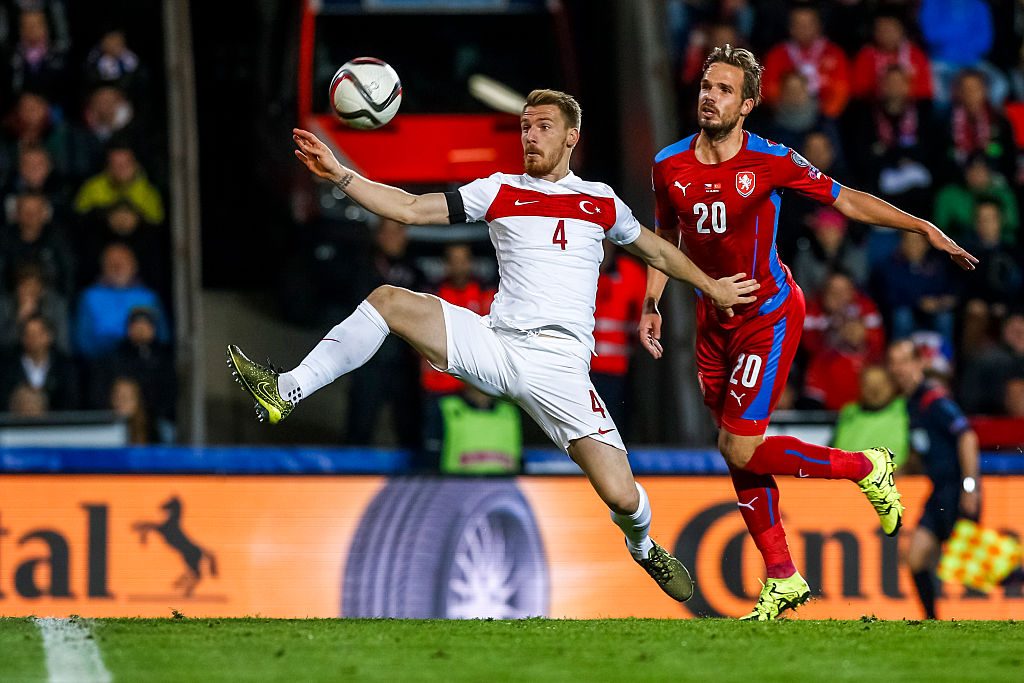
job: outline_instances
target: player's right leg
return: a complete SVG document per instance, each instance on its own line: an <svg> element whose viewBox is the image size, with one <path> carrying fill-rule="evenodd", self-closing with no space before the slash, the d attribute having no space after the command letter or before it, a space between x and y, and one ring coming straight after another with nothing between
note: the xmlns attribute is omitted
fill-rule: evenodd
<svg viewBox="0 0 1024 683"><path fill-rule="evenodd" d="M610 510L612 520L624 532L627 547L637 563L654 579L666 594L679 601L686 601L693 595L694 585L690 574L680 561L651 539L649 533L652 515L650 503L643 487L635 481L625 451L617 447L590 437L584 437L572 441L568 448L569 455L584 471L598 495Z"/></svg>
<svg viewBox="0 0 1024 683"><path fill-rule="evenodd" d="M343 375L365 364L377 351L389 333L394 333L407 341L431 363L442 368L447 367L447 339L445 318L440 300L433 296L386 285L374 290L349 317L334 327L293 371L283 373L249 360L236 345L229 345L227 351L228 363L240 385L254 397L260 419L268 417L271 423L277 423L287 417L299 401Z"/></svg>

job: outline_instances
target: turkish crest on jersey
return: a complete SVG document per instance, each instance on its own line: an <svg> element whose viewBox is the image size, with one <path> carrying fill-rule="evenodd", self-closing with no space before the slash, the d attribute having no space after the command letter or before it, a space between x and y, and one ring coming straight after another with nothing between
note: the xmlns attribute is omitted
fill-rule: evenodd
<svg viewBox="0 0 1024 683"><path fill-rule="evenodd" d="M755 188L756 182L756 177L754 172L746 171L736 173L736 191L743 197L747 197L751 195Z"/></svg>

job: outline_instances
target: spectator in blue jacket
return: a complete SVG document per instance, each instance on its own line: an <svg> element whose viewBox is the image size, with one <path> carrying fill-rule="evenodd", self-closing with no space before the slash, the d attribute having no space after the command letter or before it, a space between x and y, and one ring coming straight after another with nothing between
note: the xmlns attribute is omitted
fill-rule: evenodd
<svg viewBox="0 0 1024 683"><path fill-rule="evenodd" d="M984 60L993 48L994 34L992 14L988 3L983 0L922 0L918 16L922 34L927 45L935 81L935 96L940 104L947 105L951 98L951 85L957 73L964 68L974 68L984 72L989 81L989 97L994 106L1000 106L1008 94L1008 82L998 69Z"/></svg>
<svg viewBox="0 0 1024 683"><path fill-rule="evenodd" d="M158 295L138 279L138 262L131 248L121 243L112 243L103 250L101 257L101 275L97 282L82 292L79 302L74 332L76 347L84 357L93 358L113 351L126 336L127 323L132 310L141 307L152 309L155 313L158 341L167 342L169 338L167 319Z"/></svg>
<svg viewBox="0 0 1024 683"><path fill-rule="evenodd" d="M927 330L938 332L947 346L952 346L954 325L954 309L957 302L955 284L952 278L949 259L931 249L923 236L910 232L902 234L899 249L888 259L878 264L874 270L871 280L874 296L890 326L890 336L896 338L908 338L916 331Z"/></svg>

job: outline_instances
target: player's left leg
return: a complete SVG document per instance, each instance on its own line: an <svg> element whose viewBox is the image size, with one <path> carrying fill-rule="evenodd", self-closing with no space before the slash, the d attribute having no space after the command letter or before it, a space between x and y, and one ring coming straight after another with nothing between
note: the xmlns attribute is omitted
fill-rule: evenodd
<svg viewBox="0 0 1024 683"><path fill-rule="evenodd" d="M685 566L649 537L651 506L645 490L634 480L621 435L604 402L592 384L589 374L590 349L574 339L542 335L501 335L509 340L506 349L515 369L516 379L511 395L557 445L562 447L584 472L602 501L608 506L613 522L623 531L628 551L669 596L682 602L693 595L693 582Z"/></svg>
<svg viewBox="0 0 1024 683"><path fill-rule="evenodd" d="M624 532L627 547L634 559L659 585L666 594L679 601L685 601L692 597L694 589L692 578L681 562L650 538L649 532L652 518L651 506L645 489L634 480L625 450L597 440L588 436L573 440L568 447L568 453L584 472L601 499L609 508L612 521Z"/></svg>
<svg viewBox="0 0 1024 683"><path fill-rule="evenodd" d="M228 363L240 384L255 399L259 418L268 417L271 423L276 423L286 418L298 402L342 376L362 366L377 353L386 338L393 333L402 338L436 367L447 367L448 355L447 329L441 301L436 297L384 284L375 289L348 318L338 324L308 353L299 366L287 373L250 361L235 344L228 347Z"/></svg>
<svg viewBox="0 0 1024 683"><path fill-rule="evenodd" d="M893 478L892 452L885 448L875 448L860 452L853 452L811 444L789 436L763 437L775 406L784 389L798 346L804 318L804 302L799 288L794 288L787 303L771 316L754 320L738 330L731 340L727 351L733 368L728 380L730 389L723 407L718 447L731 467L763 475L789 475L801 478L847 479L856 482L879 515L883 529L889 535L895 534L901 523L903 508Z"/></svg>

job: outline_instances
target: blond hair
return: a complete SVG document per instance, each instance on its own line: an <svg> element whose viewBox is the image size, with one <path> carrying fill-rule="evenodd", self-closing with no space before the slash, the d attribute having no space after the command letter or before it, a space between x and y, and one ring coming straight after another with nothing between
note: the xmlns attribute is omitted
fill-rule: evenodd
<svg viewBox="0 0 1024 683"><path fill-rule="evenodd" d="M554 105L560 110L569 128L581 129L581 107L574 97L564 92L548 89L535 89L529 93L524 108L524 112L527 107L534 107L544 105Z"/></svg>

